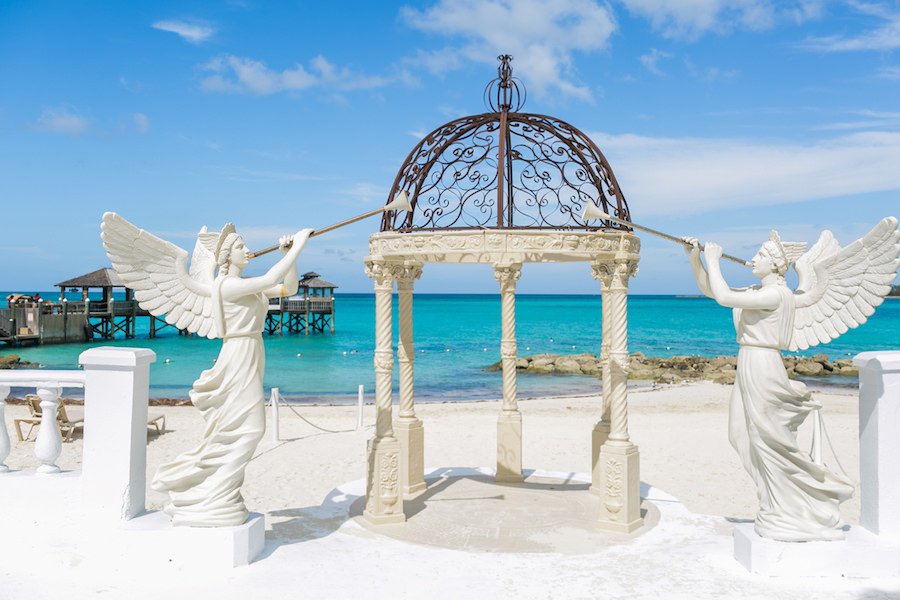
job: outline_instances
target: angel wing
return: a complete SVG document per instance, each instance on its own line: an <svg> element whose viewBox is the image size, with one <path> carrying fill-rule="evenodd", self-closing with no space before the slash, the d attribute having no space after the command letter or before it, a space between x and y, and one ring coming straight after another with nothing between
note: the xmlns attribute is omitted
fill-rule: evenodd
<svg viewBox="0 0 900 600"><path fill-rule="evenodd" d="M165 317L166 322L178 328L210 338L221 337L214 316L214 306L210 287L215 269L215 261L209 264L210 257L204 256L203 252L210 253L198 242L191 268L188 272L188 255L186 251L145 231L134 226L116 213L108 212L103 215L101 236L104 248L115 269L129 288L135 290L135 296L140 306L154 316Z"/></svg>
<svg viewBox="0 0 900 600"><path fill-rule="evenodd" d="M887 217L878 223L867 235L842 249L830 231L824 231L815 245L797 261L795 267L799 277L799 284L795 296L795 317L788 350L805 349L820 343L826 343L865 322L888 293L900 267L900 235L897 218Z"/></svg>

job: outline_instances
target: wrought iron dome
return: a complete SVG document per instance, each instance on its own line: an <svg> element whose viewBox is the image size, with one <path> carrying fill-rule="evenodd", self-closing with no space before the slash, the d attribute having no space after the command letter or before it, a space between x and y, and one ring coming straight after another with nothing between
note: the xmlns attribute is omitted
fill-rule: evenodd
<svg viewBox="0 0 900 600"><path fill-rule="evenodd" d="M497 77L486 86L484 94L486 103L492 112L457 119L439 127L426 136L410 153L397 174L388 198L392 200L402 190L407 191L413 208L412 212L388 211L383 215L381 231L418 231L484 229L546 229L565 230L626 229L609 221L594 221L589 225L580 219L585 205L592 201L606 213L627 221L631 221L627 204L608 162L593 141L572 125L553 117L519 112L526 96L523 84L512 76L511 55L500 55Z"/></svg>

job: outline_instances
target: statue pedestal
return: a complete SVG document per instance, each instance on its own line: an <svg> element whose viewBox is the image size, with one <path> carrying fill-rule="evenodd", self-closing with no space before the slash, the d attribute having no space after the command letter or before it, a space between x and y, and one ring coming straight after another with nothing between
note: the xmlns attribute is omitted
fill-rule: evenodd
<svg viewBox="0 0 900 600"><path fill-rule="evenodd" d="M400 463L400 480L402 493L405 499L412 498L427 488L424 478L424 428L421 420L416 418L409 420L398 420L393 425L394 433L400 444L402 456Z"/></svg>
<svg viewBox="0 0 900 600"><path fill-rule="evenodd" d="M608 442L601 447L599 458L601 507L600 512L599 527L605 530L622 533L629 533L644 525L640 512L640 493L639 452L637 446L630 442Z"/></svg>
<svg viewBox="0 0 900 600"><path fill-rule="evenodd" d="M127 555L130 560L144 560L149 564L174 563L191 568L231 568L251 564L261 553L265 543L265 515L251 513L246 522L237 526L215 527L173 527L170 516L160 511L154 511L139 516L126 522L118 532L121 540L127 543Z"/></svg>
<svg viewBox="0 0 900 600"><path fill-rule="evenodd" d="M497 465L495 481L499 483L522 483L524 479L522 473L522 414L518 410L512 411L502 410L498 419L497 430Z"/></svg>
<svg viewBox="0 0 900 600"><path fill-rule="evenodd" d="M733 535L735 559L750 572L768 576L871 577L900 577L900 546L892 546L884 543L878 536L859 526L852 526L846 533L844 541L782 542L760 537L754 530L752 523L742 523L735 526Z"/></svg>

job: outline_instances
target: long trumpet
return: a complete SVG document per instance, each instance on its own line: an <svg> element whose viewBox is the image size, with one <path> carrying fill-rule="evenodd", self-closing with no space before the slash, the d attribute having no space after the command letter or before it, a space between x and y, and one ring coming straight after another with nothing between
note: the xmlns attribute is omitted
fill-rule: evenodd
<svg viewBox="0 0 900 600"><path fill-rule="evenodd" d="M394 200L383 207L375 209L338 223L319 229L313 231L310 235L310 237L316 236L372 216L385 212L393 210L403 210L410 212L413 210L406 191L401 191ZM269 253L278 249L280 245L275 245L265 249L249 254L249 258L254 258Z"/></svg>
<svg viewBox="0 0 900 600"><path fill-rule="evenodd" d="M646 232L683 245L690 248L692 245L682 239L642 226L633 223L613 217L600 210L594 203L590 202L586 206L581 218L584 221L595 219L603 219L617 223L621 225ZM722 258L749 267L754 265L749 262L723 253Z"/></svg>

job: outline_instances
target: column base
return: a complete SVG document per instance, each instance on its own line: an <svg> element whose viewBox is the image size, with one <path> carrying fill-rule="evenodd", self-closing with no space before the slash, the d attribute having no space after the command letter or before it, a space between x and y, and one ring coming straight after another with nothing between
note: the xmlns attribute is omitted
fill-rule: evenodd
<svg viewBox="0 0 900 600"><path fill-rule="evenodd" d="M401 451L400 470L400 484L404 499L411 499L426 489L426 484L424 478L424 429L422 421L417 418L412 418L408 420L401 419L393 423L394 433L400 444Z"/></svg>
<svg viewBox="0 0 900 600"><path fill-rule="evenodd" d="M639 454L637 446L630 442L607 441L600 450L599 463L602 490L600 495L602 499L600 511L599 527L605 530L622 533L630 533L643 525L643 520L640 515L640 499Z"/></svg>
<svg viewBox="0 0 900 600"><path fill-rule="evenodd" d="M393 437L376 438L369 439L367 446L367 461L368 469L367 478L366 507L362 515L371 523L378 524L400 523L405 521L405 515L403 511L403 500L400 494L400 475L401 449L399 441Z"/></svg>
<svg viewBox="0 0 900 600"><path fill-rule="evenodd" d="M600 467L600 455L601 449L608 439L610 431L610 422L600 421L594 425L592 432L592 459L591 463L592 467L592 482L589 491L594 494L602 497L603 493L603 488L602 483L603 479Z"/></svg>
<svg viewBox="0 0 900 600"><path fill-rule="evenodd" d="M522 483L524 479L522 473L522 415L518 410L512 411L502 410L499 415L497 429L497 466L495 478L495 482L502 483Z"/></svg>

